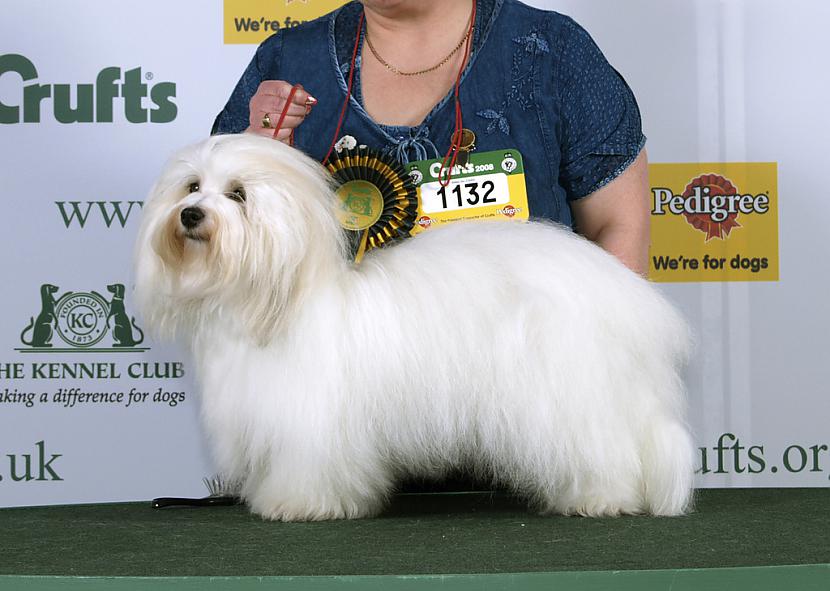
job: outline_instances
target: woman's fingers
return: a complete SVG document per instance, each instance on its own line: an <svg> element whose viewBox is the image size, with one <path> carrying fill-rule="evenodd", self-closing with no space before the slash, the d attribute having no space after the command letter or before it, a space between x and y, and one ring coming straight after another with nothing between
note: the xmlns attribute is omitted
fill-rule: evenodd
<svg viewBox="0 0 830 591"><path fill-rule="evenodd" d="M293 87L290 83L278 80L268 80L262 82L259 87L256 94L266 97L272 97L277 98L282 105L290 94ZM316 103L316 99L309 94L301 85L297 85L297 88L292 99L292 103L299 105L303 105Z"/></svg>
<svg viewBox="0 0 830 591"><path fill-rule="evenodd" d="M250 101L249 132L265 136L273 137L275 128L284 110L286 113L276 138L283 140L288 138L291 131L300 125L310 110L317 101L299 85L291 98L291 102L286 109L286 102L291 94L293 86L286 81L270 80L261 83L257 91Z"/></svg>

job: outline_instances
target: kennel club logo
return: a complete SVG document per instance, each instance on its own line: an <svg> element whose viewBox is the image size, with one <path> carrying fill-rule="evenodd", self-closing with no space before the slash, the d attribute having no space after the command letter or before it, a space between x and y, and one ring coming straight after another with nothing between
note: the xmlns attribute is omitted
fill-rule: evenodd
<svg viewBox="0 0 830 591"><path fill-rule="evenodd" d="M650 166L651 198L651 239L649 279L662 282L734 281L777 281L779 276L777 192L777 163L734 163L696 164L654 164Z"/></svg>
<svg viewBox="0 0 830 591"><path fill-rule="evenodd" d="M138 346L144 342L144 332L136 323L134 317L128 314L124 301L125 289L123 284L115 283L106 286L110 296L106 297L96 291L86 292L66 292L60 295L58 286L44 283L40 288L40 307L36 315L32 315L20 334L20 340L25 347L16 349L23 352L46 352L127 351L136 352L149 350Z"/></svg>
<svg viewBox="0 0 830 591"><path fill-rule="evenodd" d="M306 21L315 19L328 13L345 4L347 0L224 0L224 43L229 44L257 44L281 29L295 27Z"/></svg>

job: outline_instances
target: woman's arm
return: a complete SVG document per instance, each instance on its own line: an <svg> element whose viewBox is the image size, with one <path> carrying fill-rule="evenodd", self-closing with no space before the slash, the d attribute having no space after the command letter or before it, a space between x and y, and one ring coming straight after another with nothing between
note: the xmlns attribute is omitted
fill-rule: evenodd
<svg viewBox="0 0 830 591"><path fill-rule="evenodd" d="M598 244L621 260L627 267L645 277L648 271L648 254L650 235L650 213L647 154L644 149L633 163L619 176L607 185L581 199L572 202L572 209L578 232Z"/></svg>

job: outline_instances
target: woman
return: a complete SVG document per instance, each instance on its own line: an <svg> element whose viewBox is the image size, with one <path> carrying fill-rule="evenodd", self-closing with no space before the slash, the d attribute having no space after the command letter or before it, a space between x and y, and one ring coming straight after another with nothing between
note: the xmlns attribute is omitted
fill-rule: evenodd
<svg viewBox="0 0 830 591"><path fill-rule="evenodd" d="M401 161L442 157L447 152L455 127L454 85L460 71L459 97L464 127L476 133L475 151L518 150L523 156L531 217L551 219L569 225L610 252L634 271L646 275L649 219L647 165L640 116L632 92L583 29L563 14L531 8L516 0L365 0L351 3L322 18L272 36L262 44L214 125L214 133L252 132L271 136L293 84L299 84L277 138L284 139L295 129L295 146L321 161L332 147L334 131L343 112L340 136L351 135L359 142L392 154ZM348 108L342 110L352 78ZM468 35L471 47L469 57L464 54Z"/></svg>

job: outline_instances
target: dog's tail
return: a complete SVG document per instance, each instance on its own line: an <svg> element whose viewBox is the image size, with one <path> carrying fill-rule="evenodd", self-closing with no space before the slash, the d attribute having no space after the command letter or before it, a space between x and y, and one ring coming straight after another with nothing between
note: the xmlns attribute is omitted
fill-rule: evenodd
<svg viewBox="0 0 830 591"><path fill-rule="evenodd" d="M24 336L28 330L33 330L35 323L34 317L31 317L30 322L23 330L20 335L20 339L22 343L28 346L34 346L34 338L32 338L32 341L27 341ZM34 337L34 331L32 336Z"/></svg>
<svg viewBox="0 0 830 591"><path fill-rule="evenodd" d="M694 461L694 446L687 428L675 419L663 418L653 422L649 428L643 447L643 478L645 488L644 493L646 509L651 514L661 516L682 515L690 510L692 501Z"/></svg>
<svg viewBox="0 0 830 591"><path fill-rule="evenodd" d="M132 327L136 330L139 335L139 339L134 341L133 346L143 343L144 339L144 332L137 326L134 315L131 320Z"/></svg>

